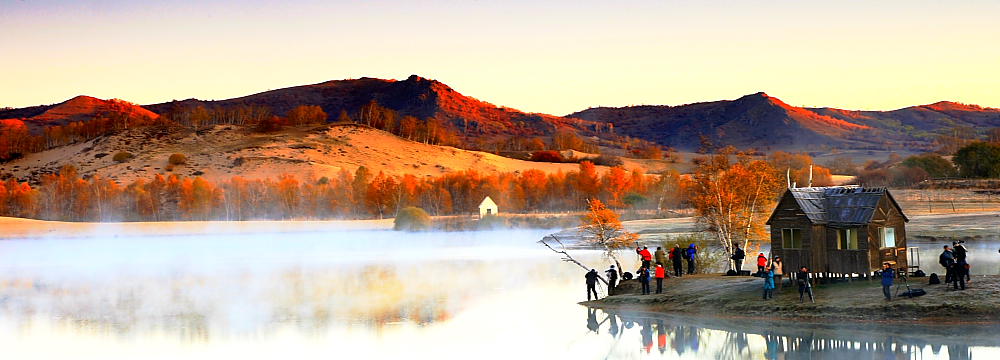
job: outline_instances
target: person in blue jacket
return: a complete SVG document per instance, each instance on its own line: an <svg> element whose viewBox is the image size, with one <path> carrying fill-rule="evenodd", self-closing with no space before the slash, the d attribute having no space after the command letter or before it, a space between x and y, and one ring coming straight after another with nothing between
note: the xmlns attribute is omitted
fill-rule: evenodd
<svg viewBox="0 0 1000 360"><path fill-rule="evenodd" d="M891 300L891 287L894 283L894 279L896 274L895 271L891 268L889 262L883 264L883 269L881 275L882 280L881 281L883 293L887 302Z"/></svg>
<svg viewBox="0 0 1000 360"><path fill-rule="evenodd" d="M763 297L764 300L773 299L773 292L775 288L774 278L774 274L773 269L768 269L763 272L761 276L764 278Z"/></svg>
<svg viewBox="0 0 1000 360"><path fill-rule="evenodd" d="M687 270L687 274L694 274L696 265L695 266L695 261L698 247L692 242L686 250Z"/></svg>

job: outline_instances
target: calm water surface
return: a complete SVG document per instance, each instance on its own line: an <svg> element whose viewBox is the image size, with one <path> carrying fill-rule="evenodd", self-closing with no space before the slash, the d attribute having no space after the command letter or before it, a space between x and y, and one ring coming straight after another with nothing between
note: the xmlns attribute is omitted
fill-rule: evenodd
<svg viewBox="0 0 1000 360"><path fill-rule="evenodd" d="M722 358L781 359L816 358L864 359L998 358L1000 349L997 327L925 327L858 324L837 326L733 319L713 319L602 312L574 304L585 298L581 270L534 243L548 232L531 230L454 233L402 234L389 231L331 231L327 232L258 235L114 237L0 241L0 354L7 358L133 359L220 358L535 358L583 359ZM573 251L579 259L598 265L601 256L591 251ZM979 267L983 273L997 273L996 262Z"/></svg>

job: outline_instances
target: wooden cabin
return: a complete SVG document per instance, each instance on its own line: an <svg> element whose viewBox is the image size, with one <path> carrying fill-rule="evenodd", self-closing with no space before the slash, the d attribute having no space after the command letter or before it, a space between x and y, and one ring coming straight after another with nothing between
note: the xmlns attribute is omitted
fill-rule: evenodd
<svg viewBox="0 0 1000 360"><path fill-rule="evenodd" d="M804 264L812 272L829 277L867 276L887 262L894 268L904 271L908 268L905 224L908 220L901 208L886 188L867 188L855 186L791 188L784 193L766 224L770 225L772 256L779 256L783 259L785 271L791 273Z"/></svg>

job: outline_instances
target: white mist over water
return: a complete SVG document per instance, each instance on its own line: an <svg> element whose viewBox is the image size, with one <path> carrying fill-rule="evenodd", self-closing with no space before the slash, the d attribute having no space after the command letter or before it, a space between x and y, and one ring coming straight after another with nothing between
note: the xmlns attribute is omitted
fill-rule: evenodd
<svg viewBox="0 0 1000 360"><path fill-rule="evenodd" d="M574 303L585 299L582 269L559 258L535 242L552 231L532 230L432 233L404 233L382 230L347 230L332 228L325 231L268 232L257 235L242 233L119 235L87 236L0 241L0 354L9 358L137 359L218 358L495 358L763 358L771 343L759 328L736 324L693 324L684 319L633 319L617 338L610 336L610 317L602 311L594 312L599 332L588 331L588 310ZM576 250L573 256L601 270L607 265L596 251ZM925 358L947 357L948 351L919 353ZM984 347L968 350L979 355L997 348Z"/></svg>

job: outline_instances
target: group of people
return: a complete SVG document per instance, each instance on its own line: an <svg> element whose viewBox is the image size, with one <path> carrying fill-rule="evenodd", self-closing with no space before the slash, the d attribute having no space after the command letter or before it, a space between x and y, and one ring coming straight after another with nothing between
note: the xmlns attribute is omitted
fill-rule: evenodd
<svg viewBox="0 0 1000 360"><path fill-rule="evenodd" d="M669 252L665 252L662 247L657 247L655 253L650 253L648 247L644 246L636 248L636 252L640 258L641 262L641 266L637 271L637 277L641 285L643 295L650 294L651 268L653 277L656 279L656 294L662 293L662 285L664 280L667 276L667 270L663 267L669 258L673 268L673 276L680 277L684 274L683 260L687 262L687 274L694 274L696 271L696 259L698 251L698 247L692 243L686 248L682 248L677 243ZM653 263L655 259L655 268Z"/></svg>
<svg viewBox="0 0 1000 360"><path fill-rule="evenodd" d="M783 279L785 273L782 258L777 256L769 262L765 254L761 253L757 256L758 276L762 277L764 281L763 292L763 299L766 300L772 299L776 290L780 292L783 287ZM811 283L810 282L810 272L807 266L801 266L795 275L795 280L798 286L799 299L802 303L806 294L811 302L815 302Z"/></svg>
<svg viewBox="0 0 1000 360"><path fill-rule="evenodd" d="M970 266L967 260L968 250L965 246L963 241L954 241L951 246L943 245L943 251L939 257L939 264L946 269L945 284L952 283L955 290L965 290L967 282L971 281L970 272Z"/></svg>
<svg viewBox="0 0 1000 360"><path fill-rule="evenodd" d="M646 246L637 247L636 252L641 262L640 268L636 272L636 276L640 284L642 295L651 294L651 282L654 278L656 282L656 294L663 293L663 280L669 276L664 264L669 260L673 267L673 276L680 277L684 274L683 261L687 261L687 269L686 274L694 274L696 270L696 259L699 248L693 243L686 248L681 248L678 243L668 252L657 246L655 253L651 253ZM587 287L587 297L590 302L592 293L594 298L598 299L596 287L599 276L595 269L591 269L585 276ZM605 272L608 284L608 295L614 295L619 273L614 264Z"/></svg>

